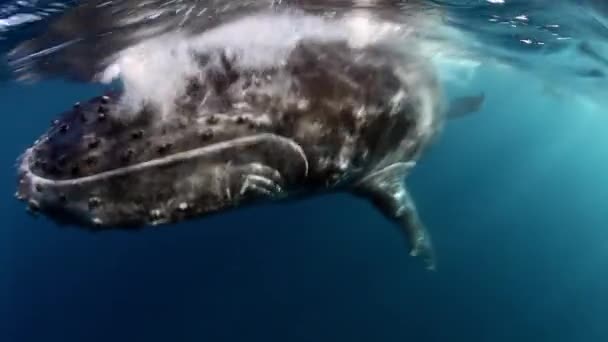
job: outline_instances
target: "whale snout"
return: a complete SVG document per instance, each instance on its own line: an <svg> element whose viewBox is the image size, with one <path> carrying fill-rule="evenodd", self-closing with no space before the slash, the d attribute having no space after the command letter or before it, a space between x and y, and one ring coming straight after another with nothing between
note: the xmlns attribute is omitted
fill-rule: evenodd
<svg viewBox="0 0 608 342"><path fill-rule="evenodd" d="M162 177L156 177L140 165L144 163L169 154L169 141L159 133L159 128L152 125L152 118L142 114L136 121L126 123L119 118L120 105L117 94L106 94L81 103L77 103L52 123L50 128L20 157L18 190L16 195L19 199L27 201L29 210L33 212L40 211L60 222L95 227L117 224L122 225L137 225L150 220L159 221L165 219L160 212L142 212L148 208L144 204L175 198L174 194L159 189L173 189L166 184L172 175L168 174ZM175 203L182 213L187 211L184 204ZM154 157L150 152L153 148L157 152ZM151 196L150 191L157 189L156 194Z"/></svg>

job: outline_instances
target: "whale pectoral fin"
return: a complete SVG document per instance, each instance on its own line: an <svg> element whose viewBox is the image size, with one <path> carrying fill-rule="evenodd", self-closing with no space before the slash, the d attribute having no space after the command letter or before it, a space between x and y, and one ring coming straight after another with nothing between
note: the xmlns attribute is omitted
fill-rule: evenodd
<svg viewBox="0 0 608 342"><path fill-rule="evenodd" d="M230 185L236 191L237 201L251 197L258 197L277 198L283 194L282 184L284 182L282 177L278 170L260 163L252 163L240 167L235 170L237 174L233 179L233 184Z"/></svg>
<svg viewBox="0 0 608 342"><path fill-rule="evenodd" d="M366 177L357 184L353 192L357 195L370 199L374 204L382 213L393 221L396 222L404 233L410 245L410 255L422 257L426 265L427 269L435 270L435 259L434 252L429 234L420 219L414 202L406 188L404 179L409 169L412 167L413 163L396 163L385 168Z"/></svg>
<svg viewBox="0 0 608 342"><path fill-rule="evenodd" d="M220 166L220 170L215 178L219 180L214 188L221 192L222 201L234 206L260 199L274 200L283 198L288 190L308 175L308 162L302 148L292 140L271 134L261 134L224 143L224 147L215 149L215 151L206 155L212 162Z"/></svg>

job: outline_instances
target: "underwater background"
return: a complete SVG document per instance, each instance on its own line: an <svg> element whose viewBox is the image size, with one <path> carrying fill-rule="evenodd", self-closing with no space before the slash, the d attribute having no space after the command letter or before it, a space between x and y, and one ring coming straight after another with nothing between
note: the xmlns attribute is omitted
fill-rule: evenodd
<svg viewBox="0 0 608 342"><path fill-rule="evenodd" d="M0 342L58 341L493 341L608 342L608 117L605 106L583 106L566 94L549 94L540 80L527 73L481 66L467 85L474 90L483 89L487 98L480 113L448 122L444 134L409 176L408 184L424 221L431 233L438 257L438 271L428 273L417 259L409 257L403 236L367 202L347 195L331 195L290 203L265 204L212 217L133 232L91 232L59 227L44 218L28 216L22 203L13 199L16 181L15 159L47 128L51 120L69 104L98 94L101 87L51 80L25 86L9 79L0 83L1 140L0 167L0 192L3 218L0 231Z"/></svg>

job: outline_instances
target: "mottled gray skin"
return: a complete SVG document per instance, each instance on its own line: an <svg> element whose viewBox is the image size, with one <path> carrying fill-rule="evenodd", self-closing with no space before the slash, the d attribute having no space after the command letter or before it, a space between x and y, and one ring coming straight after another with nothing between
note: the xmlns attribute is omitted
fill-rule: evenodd
<svg viewBox="0 0 608 342"><path fill-rule="evenodd" d="M119 103L120 94L109 94L78 105L63 115L21 158L18 197L29 202L30 210L42 212L60 222L98 229L126 229L193 218L271 199L287 199L333 191L346 191L372 200L383 213L401 227L410 242L412 255L423 255L429 268L434 267L431 243L405 187L404 178L438 131L443 120L438 84L424 64L410 56L379 46L356 49L340 42L324 43L303 41L292 51L284 64L263 70L247 70L239 67L238 56L229 57L221 50L200 56L202 77L193 77L176 101L175 113L167 120L160 120L159 109L149 104L131 121L120 120L121 112L128 109Z"/></svg>

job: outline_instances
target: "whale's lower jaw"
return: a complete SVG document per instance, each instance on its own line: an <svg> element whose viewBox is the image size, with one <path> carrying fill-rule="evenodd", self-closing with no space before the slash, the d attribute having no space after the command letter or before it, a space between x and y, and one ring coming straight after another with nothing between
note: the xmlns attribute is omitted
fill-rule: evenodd
<svg viewBox="0 0 608 342"><path fill-rule="evenodd" d="M259 134L211 145L84 177L62 180L49 179L36 174L30 166L34 148L28 149L21 158L19 186L16 196L26 202L31 213L41 212L59 223L76 225L86 228L98 229L111 228L133 228L179 221L216 212L243 204L260 197L281 197L283 190L307 177L308 162L302 148L292 140L271 134ZM276 158L268 158L267 152L271 150L276 153Z"/></svg>
<svg viewBox="0 0 608 342"><path fill-rule="evenodd" d="M86 177L67 180L55 180L39 176L32 171L27 160L31 153L31 149L25 153L22 163L17 198L27 202L27 210L34 215L40 213L60 224L77 226L84 229L136 228L182 220L200 214L202 208L194 206L188 199L189 193L167 195L163 196L158 188L160 184L151 185L159 194L159 198L155 201L152 197L135 195L142 189L133 185L142 182L138 178L153 172L153 168L144 163L120 168L107 172ZM170 156L153 161L160 165L165 164L167 174L171 168L168 163ZM121 188L125 191L120 195ZM116 190L109 190L110 186ZM115 195L109 192L116 191ZM115 198L110 201L108 197ZM158 201L158 206L153 204ZM160 197L164 197L164 202Z"/></svg>

